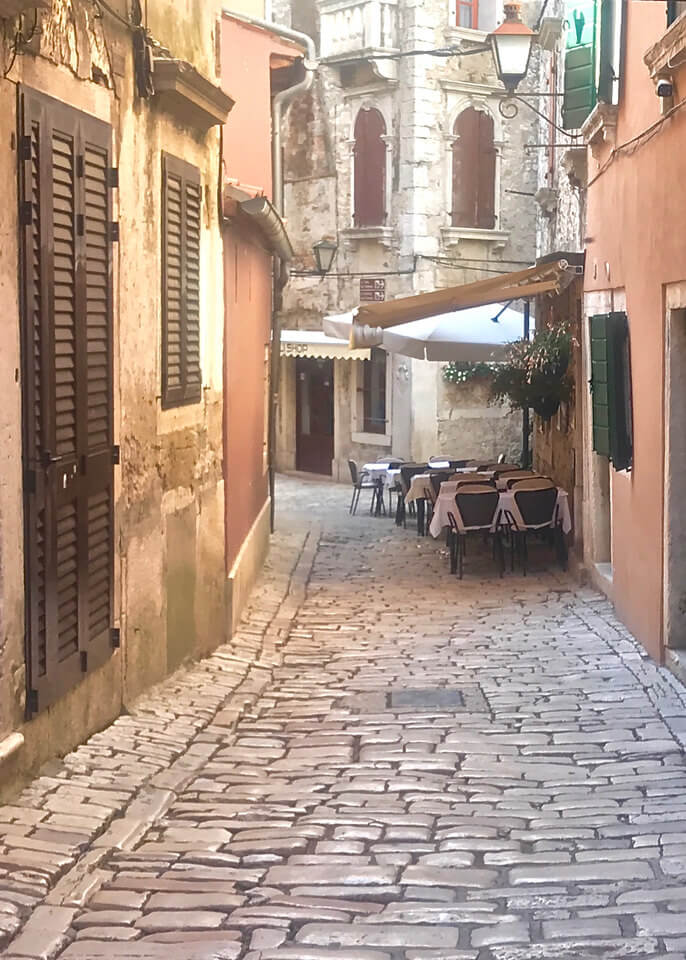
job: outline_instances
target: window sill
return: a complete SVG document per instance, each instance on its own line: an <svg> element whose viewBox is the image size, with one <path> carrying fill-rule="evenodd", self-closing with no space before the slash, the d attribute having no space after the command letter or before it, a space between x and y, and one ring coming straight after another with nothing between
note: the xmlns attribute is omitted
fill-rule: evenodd
<svg viewBox="0 0 686 960"><path fill-rule="evenodd" d="M390 434L383 434L360 432L353 432L351 435L352 442L367 445L375 445L387 447L390 447L392 443L392 438Z"/></svg>
<svg viewBox="0 0 686 960"><path fill-rule="evenodd" d="M393 231L391 227L385 226L370 226L366 227L357 227L345 229L341 233L345 246L352 251L357 249L361 241L370 241L377 242L383 246L390 248L393 238Z"/></svg>
<svg viewBox="0 0 686 960"><path fill-rule="evenodd" d="M591 152L594 158L598 159L604 146L614 147L616 140L616 133L618 110L618 106L599 101L581 127L581 131L585 144L591 148Z"/></svg>
<svg viewBox="0 0 686 960"><path fill-rule="evenodd" d="M448 43L454 43L460 41L465 41L477 44L481 44L486 42L489 35L487 31L458 26L450 26L445 31L445 38Z"/></svg>
<svg viewBox="0 0 686 960"><path fill-rule="evenodd" d="M490 244L493 250L503 249L509 239L509 232L495 229L491 230L487 229L467 227L441 227L441 234L443 248L457 248L462 241L475 241Z"/></svg>

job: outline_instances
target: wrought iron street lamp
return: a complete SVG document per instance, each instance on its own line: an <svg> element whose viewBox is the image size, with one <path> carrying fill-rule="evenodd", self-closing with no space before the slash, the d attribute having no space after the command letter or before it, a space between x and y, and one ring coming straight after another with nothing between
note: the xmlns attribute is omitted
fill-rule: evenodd
<svg viewBox="0 0 686 960"><path fill-rule="evenodd" d="M522 22L520 12L521 4L516 0L504 3L505 21L488 36L498 76L507 90L512 94L527 72L533 41L536 34Z"/></svg>
<svg viewBox="0 0 686 960"><path fill-rule="evenodd" d="M326 275L332 267L337 250L337 244L334 240L323 239L313 245L313 250L317 272L322 276Z"/></svg>

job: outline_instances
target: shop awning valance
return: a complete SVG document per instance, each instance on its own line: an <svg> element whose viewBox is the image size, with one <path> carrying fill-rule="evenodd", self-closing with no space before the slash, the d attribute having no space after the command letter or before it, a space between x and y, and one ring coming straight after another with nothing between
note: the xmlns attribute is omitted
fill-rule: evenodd
<svg viewBox="0 0 686 960"><path fill-rule="evenodd" d="M330 337L319 331L281 330L281 356L292 357L302 357L332 359L354 359L365 360L370 358L370 349L359 349L351 350L347 340Z"/></svg>
<svg viewBox="0 0 686 960"><path fill-rule="evenodd" d="M564 259L550 263L543 263L520 271L499 275L488 279L385 302L364 304L358 308L354 324L384 328L477 306L496 303L505 303L512 300L531 297L546 293L557 293L568 285L573 275Z"/></svg>

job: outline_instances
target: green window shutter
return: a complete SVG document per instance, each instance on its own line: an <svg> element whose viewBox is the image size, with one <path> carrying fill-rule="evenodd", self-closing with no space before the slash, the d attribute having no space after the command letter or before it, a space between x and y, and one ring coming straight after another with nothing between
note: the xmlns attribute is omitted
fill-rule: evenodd
<svg viewBox="0 0 686 960"><path fill-rule="evenodd" d="M632 465L632 401L628 321L625 312L615 312L590 317L592 410L593 416L593 450L611 460L616 470L626 470Z"/></svg>
<svg viewBox="0 0 686 960"><path fill-rule="evenodd" d="M600 26L598 96L599 100L608 103L612 103L612 88L615 71L613 61L614 39L614 0L601 0L600 7Z"/></svg>
<svg viewBox="0 0 686 960"><path fill-rule="evenodd" d="M592 413L593 450L603 456L610 457L610 424L607 356L608 352L608 323L609 315L604 314L590 317L591 369Z"/></svg>
<svg viewBox="0 0 686 960"><path fill-rule="evenodd" d="M594 49L592 45L571 48L566 52L564 71L564 94L562 111L563 125L565 129L576 129L580 127L591 112L596 103Z"/></svg>
<svg viewBox="0 0 686 960"><path fill-rule="evenodd" d="M625 470L632 466L633 438L631 376L628 319L624 312L615 312L608 315L608 378L610 409L610 457L616 470Z"/></svg>

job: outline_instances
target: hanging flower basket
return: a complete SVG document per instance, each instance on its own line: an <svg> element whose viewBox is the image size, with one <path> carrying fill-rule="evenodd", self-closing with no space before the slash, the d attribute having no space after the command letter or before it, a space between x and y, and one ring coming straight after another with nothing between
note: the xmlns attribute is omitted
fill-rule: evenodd
<svg viewBox="0 0 686 960"><path fill-rule="evenodd" d="M497 402L508 401L512 406L524 409L532 408L543 420L549 420L557 411L561 403L569 399L570 383L566 374L569 365L571 338L567 331L542 329L530 340L519 340L510 345L506 359L495 371L492 384L492 399Z"/></svg>

